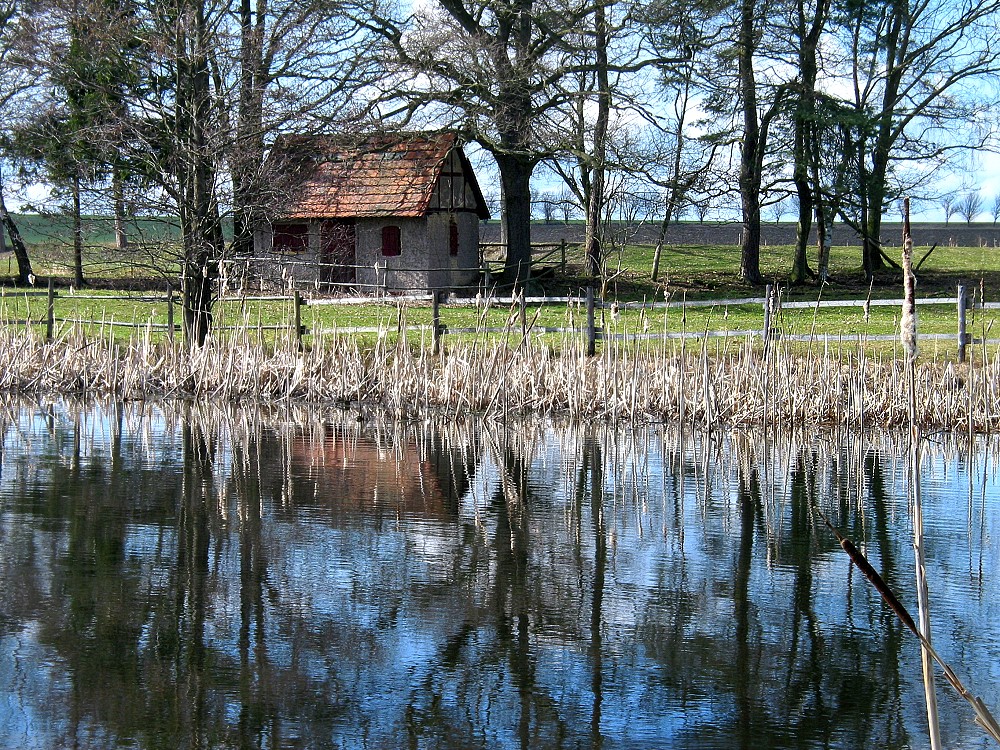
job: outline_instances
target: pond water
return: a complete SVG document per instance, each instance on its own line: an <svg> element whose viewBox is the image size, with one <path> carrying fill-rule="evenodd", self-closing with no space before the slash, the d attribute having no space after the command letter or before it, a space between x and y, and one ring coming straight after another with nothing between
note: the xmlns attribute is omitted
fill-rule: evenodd
<svg viewBox="0 0 1000 750"><path fill-rule="evenodd" d="M820 514L854 540L914 614L914 560L905 445L891 436L684 434L667 428L615 429L551 424L383 425L318 411L221 409L191 404L79 404L6 402L0 410L0 748L272 748L922 748L928 745L917 645L838 545ZM934 640L940 653L996 714L1000 708L1000 516L995 445L932 435L926 442L921 472ZM938 678L942 735L948 748L994 747L972 720L972 711Z"/></svg>

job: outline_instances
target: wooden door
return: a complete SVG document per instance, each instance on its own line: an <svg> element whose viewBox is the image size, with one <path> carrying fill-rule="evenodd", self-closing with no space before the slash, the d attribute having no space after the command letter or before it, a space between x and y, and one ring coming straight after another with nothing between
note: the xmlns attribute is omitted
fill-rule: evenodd
<svg viewBox="0 0 1000 750"><path fill-rule="evenodd" d="M345 285L356 283L355 267L356 263L356 236L355 225L352 220L325 220L321 227L320 281L335 291Z"/></svg>

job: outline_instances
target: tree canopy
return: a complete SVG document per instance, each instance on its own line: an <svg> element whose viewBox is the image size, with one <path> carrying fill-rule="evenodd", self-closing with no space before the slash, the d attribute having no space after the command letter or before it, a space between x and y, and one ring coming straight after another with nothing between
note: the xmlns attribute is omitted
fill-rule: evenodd
<svg viewBox="0 0 1000 750"><path fill-rule="evenodd" d="M454 130L492 155L499 177L508 282L521 285L529 280L532 182L540 165L566 183L562 200L587 219L590 271L601 275L603 227L618 206L636 206L639 194L664 226L691 206L704 218L721 200L738 207L743 226L741 275L749 284L761 284L759 253L762 208L794 195L799 229L794 278L802 282L815 275L808 261L809 236L838 218L854 227L863 241L859 263L870 277L886 263L879 244L882 215L901 195L913 193L935 203L934 178L957 151L991 147L1000 60L995 40L1000 0L958 4L949 0L690 0L433 0L419 4L374 0L166 0L41 0L29 3L0 1L0 78L9 83L0 101L3 154L33 178L72 195L77 214L84 186L109 213L174 213L184 235L183 258L195 339L207 330L218 265L228 254L252 252L252 235L276 197L266 154L278 135L297 132L362 132L416 127ZM825 278L822 237L815 258L820 278ZM233 237L220 232L225 217L232 219Z"/></svg>

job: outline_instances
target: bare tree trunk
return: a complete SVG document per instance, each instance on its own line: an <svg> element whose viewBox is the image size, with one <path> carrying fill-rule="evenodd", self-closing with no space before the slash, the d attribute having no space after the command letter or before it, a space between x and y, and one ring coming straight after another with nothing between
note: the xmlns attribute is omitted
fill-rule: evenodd
<svg viewBox="0 0 1000 750"><path fill-rule="evenodd" d="M795 168L794 181L798 198L798 216L796 230L796 241L791 278L792 284L803 284L812 273L808 263L807 250L812 229L812 220L814 208L813 196L805 170L805 165L796 164ZM800 149L804 152L806 147L804 143L798 143L805 140L805 135L796 132L796 158L798 162Z"/></svg>
<svg viewBox="0 0 1000 750"><path fill-rule="evenodd" d="M688 95L690 83L690 75L685 75L683 90L675 102L676 124L674 131L672 174L664 206L664 215L654 253L651 277L652 282L657 281L663 246L665 245L670 222L678 209L683 196L691 184L681 185L681 166L684 144L684 131L688 102Z"/></svg>
<svg viewBox="0 0 1000 750"><path fill-rule="evenodd" d="M882 212L882 203L884 199L884 192L873 185L868 194L868 203L863 209L862 236L862 256L864 273L867 279L871 279L876 273L885 267L882 253L880 237Z"/></svg>
<svg viewBox="0 0 1000 750"><path fill-rule="evenodd" d="M832 237L832 224L833 216L821 198L816 205L817 241L817 276L821 284L827 282L829 278L829 261Z"/></svg>
<svg viewBox="0 0 1000 750"><path fill-rule="evenodd" d="M865 184L863 199L863 267L867 278L871 279L875 273L885 268L880 239L882 213L886 196L886 184L892 150L895 139L893 132L896 126L894 113L900 90L910 38L907 26L910 12L909 3L895 2L890 5L890 12L883 41L885 60L888 69L881 101L882 112L875 123L876 131L875 142L871 147L871 170L866 170L862 156L860 177Z"/></svg>
<svg viewBox="0 0 1000 750"><path fill-rule="evenodd" d="M759 286L763 284L764 280L760 270L760 243L761 233L759 201L749 198L744 203L744 213L745 217L741 239L741 258L740 277L748 284Z"/></svg>
<svg viewBox="0 0 1000 750"><path fill-rule="evenodd" d="M116 245L117 251L124 251L128 249L128 239L125 227L125 205L122 181L122 177L119 169L116 168L112 177L112 183L114 210L114 226Z"/></svg>
<svg viewBox="0 0 1000 750"><path fill-rule="evenodd" d="M812 106L814 75L812 81L806 81L806 72L802 71L802 88L795 120L793 181L798 199L798 214L796 230L796 240L791 277L792 284L803 284L812 274L808 264L807 251L815 206L815 197L810 184L809 166L811 162L809 145L814 107Z"/></svg>
<svg viewBox="0 0 1000 750"><path fill-rule="evenodd" d="M510 51L514 60L527 59L532 53L530 49L532 32L531 11L532 0L516 0L512 4L516 12L511 15L512 26L503 36L512 43L512 49L507 48L507 42L497 46L493 53L493 62L501 79L497 98L503 107L497 114L500 148L493 151L500 172L503 201L502 223L507 244L505 277L517 287L521 287L530 279L531 263L531 207L530 180L535 164L531 147L534 106L529 92L530 86L517 66L511 62Z"/></svg>
<svg viewBox="0 0 1000 750"><path fill-rule="evenodd" d="M810 167L814 194L815 212L817 232L817 276L821 285L829 280L829 262L832 239L832 229L834 218L836 214L834 199L829 199L825 194L821 180L820 157L820 140L821 136L818 128L814 127L810 141ZM837 184L841 183L846 170L842 166L838 171ZM840 194L835 187L834 195Z"/></svg>
<svg viewBox="0 0 1000 750"><path fill-rule="evenodd" d="M189 343L203 344L211 326L217 268L223 249L221 222L214 194L215 172L215 154L208 135L213 107L208 61L209 35L203 4L182 2L180 7L184 24L179 24L176 41L178 89L175 120L176 138L179 148L177 163L178 202L184 249L183 271L184 279L183 301L186 338Z"/></svg>
<svg viewBox="0 0 1000 750"><path fill-rule="evenodd" d="M600 278L602 271L602 233L601 229L604 206L606 143L610 114L610 89L608 73L608 31L604 4L598 3L595 8L595 47L597 71L598 97L598 107L595 125L593 151L594 160L590 198L587 208L586 243L586 252L588 272L593 279Z"/></svg>
<svg viewBox="0 0 1000 750"><path fill-rule="evenodd" d="M202 346L211 327L214 286L214 274L201 267L195 262L186 262L185 267L185 276L183 282L183 306L186 341Z"/></svg>
<svg viewBox="0 0 1000 750"><path fill-rule="evenodd" d="M502 232L507 241L507 249L505 275L508 282L520 287L530 278L531 250L530 219L531 215L530 196L530 178L532 170L531 162L521 155L497 154L496 158L502 183L503 207L501 219Z"/></svg>
<svg viewBox="0 0 1000 750"><path fill-rule="evenodd" d="M654 251L651 274L651 281L656 282L659 275L659 268L661 260L663 248L666 244L668 228L672 217L672 210L669 199L665 202L664 211L664 217L661 223L656 245Z"/></svg>
<svg viewBox="0 0 1000 750"><path fill-rule="evenodd" d="M12 250L15 256L18 268L17 284L28 284L33 277L32 269L28 253L15 222L9 213L4 200L2 186L0 186L0 222L10 238Z"/></svg>
<svg viewBox="0 0 1000 750"><path fill-rule="evenodd" d="M740 276L746 282L752 285L762 285L764 280L759 270L761 222L760 197L761 176L758 166L762 142L760 122L757 106L757 93L753 62L757 34L756 23L756 5L754 0L741 0L738 60L739 83L742 102L743 134L740 161L739 184L743 223Z"/></svg>
<svg viewBox="0 0 1000 750"><path fill-rule="evenodd" d="M260 6L255 13L250 0L240 0L240 81L232 159L233 195L233 236L232 251L234 255L251 255L253 250L253 234L255 226L260 220L263 200L261 195L260 172L264 152L263 129L263 96L265 85L265 73L262 59L266 17Z"/></svg>
<svg viewBox="0 0 1000 750"><path fill-rule="evenodd" d="M84 285L83 267L83 233L81 209L81 182L78 171L73 175L72 184L72 207L73 237L74 279L74 283L78 288Z"/></svg>
<svg viewBox="0 0 1000 750"><path fill-rule="evenodd" d="M791 279L793 283L803 283L813 274L808 265L807 252L819 187L818 181L810 185L814 149L811 144L818 135L816 127L815 85L818 73L817 52L820 36L824 27L829 8L829 0L817 0L811 22L807 31L806 0L799 0L797 7L799 50L798 58L800 83L794 122L795 137L793 178L798 198L799 205L795 254Z"/></svg>

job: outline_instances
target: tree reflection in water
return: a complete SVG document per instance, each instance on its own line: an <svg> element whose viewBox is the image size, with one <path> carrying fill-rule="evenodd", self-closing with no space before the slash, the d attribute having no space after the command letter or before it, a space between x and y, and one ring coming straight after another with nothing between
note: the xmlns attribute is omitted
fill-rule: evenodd
<svg viewBox="0 0 1000 750"><path fill-rule="evenodd" d="M192 405L39 406L11 401L0 412L0 654L0 747L537 747L900 748L923 742L917 650L818 520L817 506L855 541L907 600L908 523L899 447L887 437L712 435L540 424L370 424L309 411L257 412ZM980 694L1000 678L1000 626L992 608L1000 585L979 571L996 569L997 499L985 454L945 443L925 465L933 481L928 482L928 548L942 591L931 593L939 645ZM980 739L962 707L945 698L946 742L972 744Z"/></svg>

